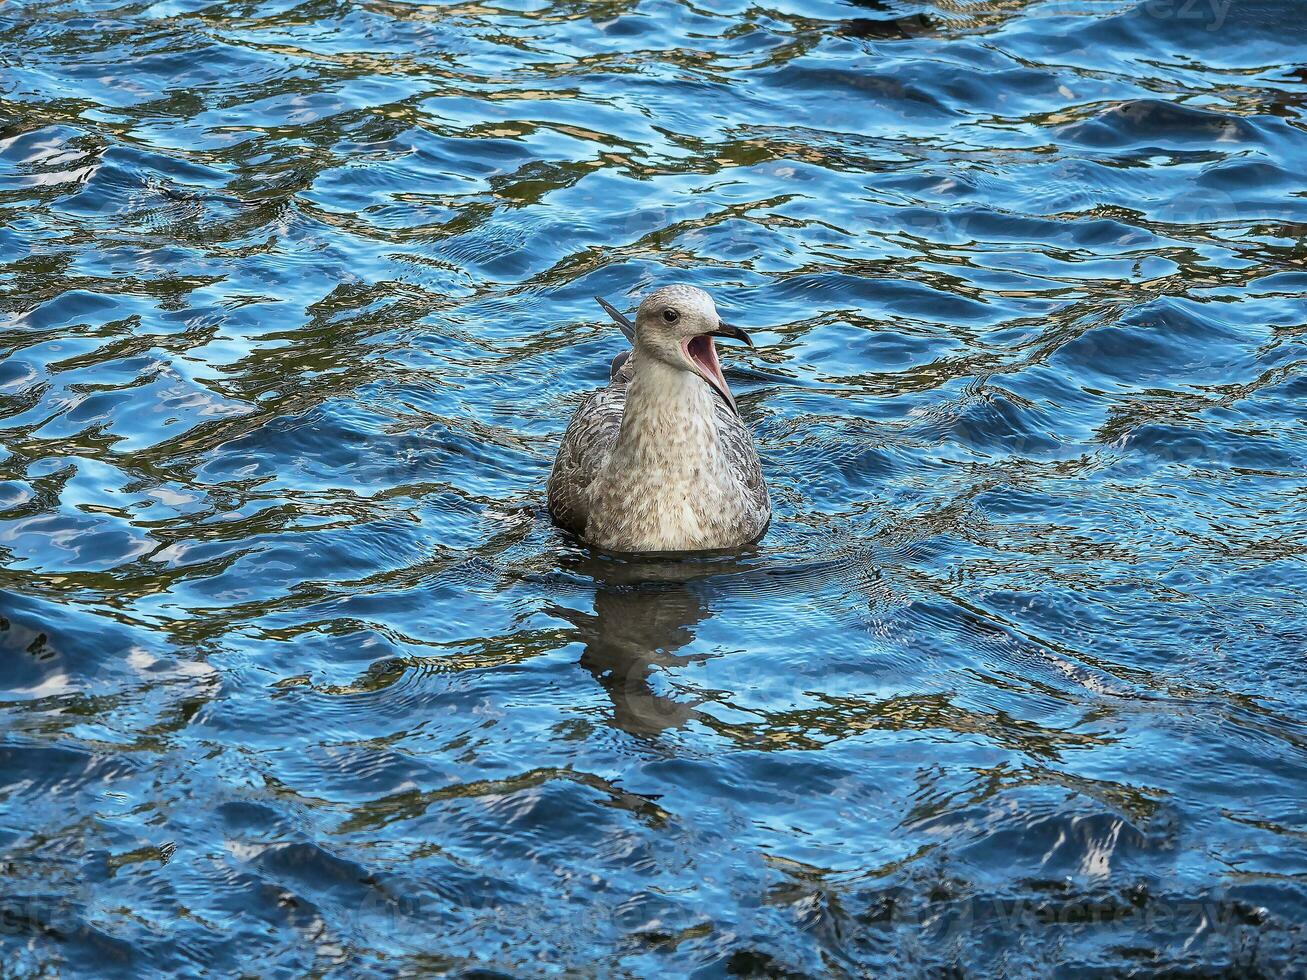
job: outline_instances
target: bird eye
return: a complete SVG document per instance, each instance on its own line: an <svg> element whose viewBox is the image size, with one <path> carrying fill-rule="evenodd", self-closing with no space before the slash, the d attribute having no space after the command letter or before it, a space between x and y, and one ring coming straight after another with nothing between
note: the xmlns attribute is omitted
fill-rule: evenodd
<svg viewBox="0 0 1307 980"><path fill-rule="evenodd" d="M668 308L663 311L663 317L666 322L670 323L674 323L678 321L680 315L678 311L672 308Z"/></svg>

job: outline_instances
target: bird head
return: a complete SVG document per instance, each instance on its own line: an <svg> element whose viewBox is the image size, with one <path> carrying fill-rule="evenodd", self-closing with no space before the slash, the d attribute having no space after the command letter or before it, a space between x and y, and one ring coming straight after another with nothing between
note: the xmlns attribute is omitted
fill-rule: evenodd
<svg viewBox="0 0 1307 980"><path fill-rule="evenodd" d="M732 409L738 412L734 399L724 378L716 352L714 338L730 338L752 346L749 335L741 328L722 322L711 297L703 290L687 285L674 285L657 289L644 298L639 307L635 322L635 345L642 355L652 357L676 369L688 371L698 376L723 398Z"/></svg>

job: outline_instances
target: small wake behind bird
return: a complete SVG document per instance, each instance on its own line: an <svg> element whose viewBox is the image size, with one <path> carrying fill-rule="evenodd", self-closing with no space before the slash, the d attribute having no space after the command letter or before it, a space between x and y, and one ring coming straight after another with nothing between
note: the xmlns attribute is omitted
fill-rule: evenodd
<svg viewBox="0 0 1307 980"><path fill-rule="evenodd" d="M609 385L586 396L568 424L548 482L548 508L556 523L596 548L623 553L687 552L732 549L758 540L771 517L770 501L754 445L719 366L714 338L731 338L753 345L744 330L721 322L711 296L694 286L674 285L655 290L642 301L633 324L603 299L598 300L632 342L632 351L614 359Z"/></svg>

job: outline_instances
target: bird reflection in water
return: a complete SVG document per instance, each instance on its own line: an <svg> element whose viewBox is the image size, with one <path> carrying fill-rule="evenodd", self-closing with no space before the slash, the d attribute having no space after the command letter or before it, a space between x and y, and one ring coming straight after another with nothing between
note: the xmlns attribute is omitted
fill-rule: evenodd
<svg viewBox="0 0 1307 980"><path fill-rule="evenodd" d="M593 613L561 611L576 628L584 648L579 664L588 670L613 702L612 725L630 734L648 737L682 726L699 715L697 707L703 700L688 701L657 692L660 671L711 658L712 652L682 653L695 639L699 626L713 615L709 603L714 591L714 580L741 567L734 559L654 560L645 561L592 558L580 558L568 564L569 570L591 577L596 584Z"/></svg>

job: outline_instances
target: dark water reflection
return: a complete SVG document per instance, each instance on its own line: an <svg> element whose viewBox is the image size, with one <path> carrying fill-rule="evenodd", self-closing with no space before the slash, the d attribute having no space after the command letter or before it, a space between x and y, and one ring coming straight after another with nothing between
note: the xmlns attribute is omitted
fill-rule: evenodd
<svg viewBox="0 0 1307 980"><path fill-rule="evenodd" d="M685 666L708 657L709 653L682 657L678 652L695 641L697 627L712 614L702 588L696 588L694 562L660 564L618 561L610 568L597 568L593 613L562 615L574 622L584 647L580 662L612 700L614 726L631 735L655 735L665 729L684 725L696 716L692 704L657 692L654 687L667 668Z"/></svg>
<svg viewBox="0 0 1307 980"><path fill-rule="evenodd" d="M0 6L0 872L0 974L452 973L650 975L1115 974L1132 971L1284 975L1306 959L1305 498L1305 17L1291 0L1129 0L492 3L12 1ZM668 278L702 284L761 344L727 363L772 485L777 518L751 553L674 563L588 555L548 525L540 506L556 439L580 392L601 382L620 340L590 297L621 299Z"/></svg>

